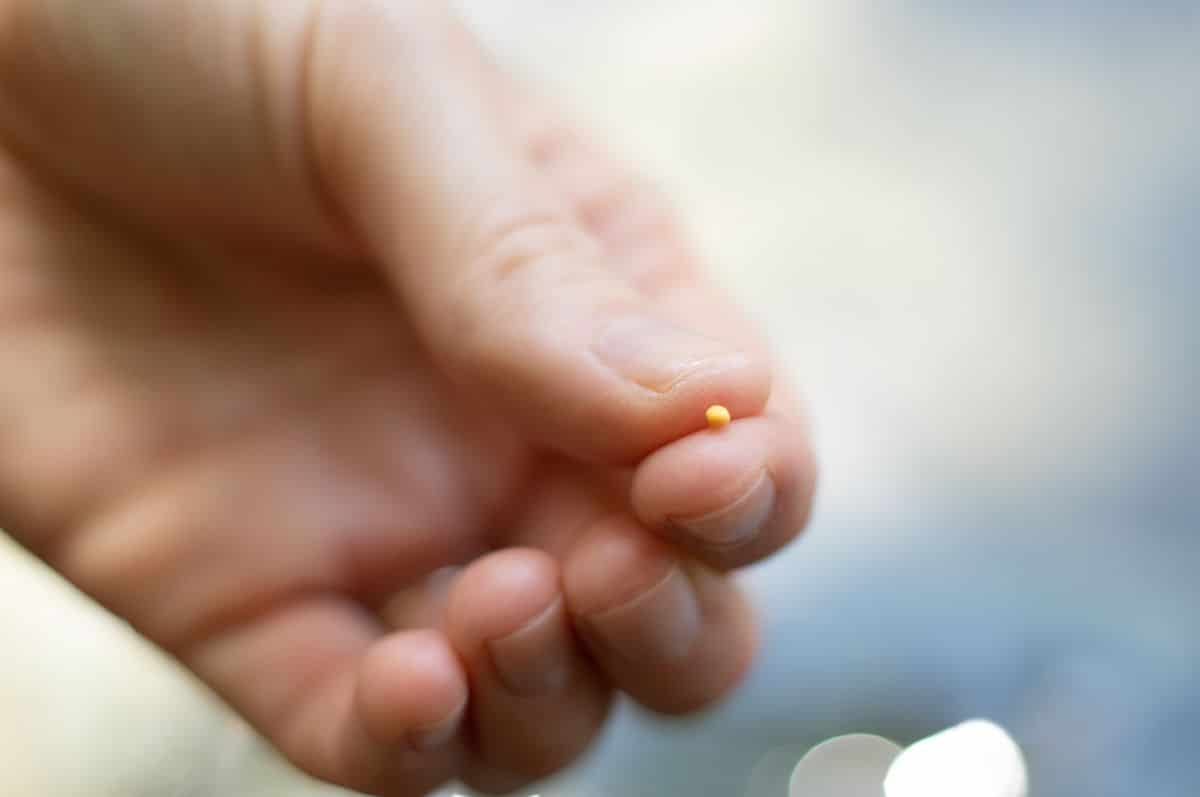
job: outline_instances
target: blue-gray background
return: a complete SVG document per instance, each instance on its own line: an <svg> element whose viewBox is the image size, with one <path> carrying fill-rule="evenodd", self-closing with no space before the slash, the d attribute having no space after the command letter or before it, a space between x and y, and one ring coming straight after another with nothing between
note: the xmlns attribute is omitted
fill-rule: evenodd
<svg viewBox="0 0 1200 797"><path fill-rule="evenodd" d="M746 576L763 612L764 650L747 686L723 708L689 722L660 722L625 709L583 766L541 789L543 795L783 796L786 771L809 745L835 733L870 730L905 741L973 716L989 716L1010 728L1029 756L1035 795L1051 797L1195 797L1200 781L1200 279L1200 3L763 0L568 2L462 3L483 36L525 71L541 79L661 180L679 202L722 277L767 326L814 408L825 476L818 512L805 542ZM4 653L0 710L25 718L21 733L0 741L8 757L0 792L32 796L317 794L271 761L241 730L108 620L88 610L8 550L0 550L9 606L0 609L0 633L25 642Z"/></svg>

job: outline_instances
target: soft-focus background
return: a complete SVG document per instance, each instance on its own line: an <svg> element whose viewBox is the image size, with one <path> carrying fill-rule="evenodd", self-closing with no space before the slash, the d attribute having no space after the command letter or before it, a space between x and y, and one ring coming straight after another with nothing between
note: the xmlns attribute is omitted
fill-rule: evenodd
<svg viewBox="0 0 1200 797"><path fill-rule="evenodd" d="M810 744L841 731L872 731L907 741L973 715L1006 724L1027 750L1036 795L1051 797L1196 797L1200 789L1200 319L1200 2L773 0L472 1L463 4L483 35L514 63L546 82L662 182L677 199L720 272L766 325L811 399L826 476L816 521L804 543L746 576L764 611L765 647L752 679L727 705L696 720L663 722L624 709L590 759L540 792L545 796L784 795L786 771ZM336 793L299 780L161 659L0 540L0 794L16 797L310 797Z"/></svg>

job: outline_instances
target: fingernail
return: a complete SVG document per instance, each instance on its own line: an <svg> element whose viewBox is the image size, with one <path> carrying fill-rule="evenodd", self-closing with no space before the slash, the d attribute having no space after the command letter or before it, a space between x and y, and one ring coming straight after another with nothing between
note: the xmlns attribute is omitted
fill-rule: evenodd
<svg viewBox="0 0 1200 797"><path fill-rule="evenodd" d="M587 618L587 627L597 636L604 647L631 661L643 662L648 659L668 661L682 658L690 652L701 630L702 619L699 604L690 580L677 565L654 587L631 601Z"/></svg>
<svg viewBox="0 0 1200 797"><path fill-rule="evenodd" d="M657 393L665 393L686 376L702 368L711 368L725 360L730 366L745 360L745 354L720 341L684 329L661 320L648 318L624 318L612 322L605 328L594 349L599 358L625 378Z"/></svg>
<svg viewBox="0 0 1200 797"><path fill-rule="evenodd" d="M740 544L753 536L767 521L774 510L776 495L775 482L764 469L749 490L728 506L705 515L692 518L671 518L670 523L688 534L708 544L724 547Z"/></svg>
<svg viewBox="0 0 1200 797"><path fill-rule="evenodd" d="M528 697L551 694L562 689L568 680L571 660L571 642L561 595L544 611L515 632L489 642L488 646L496 671L507 689L514 695Z"/></svg>
<svg viewBox="0 0 1200 797"><path fill-rule="evenodd" d="M466 700L461 705L442 720L431 725L411 730L408 735L410 746L418 752L426 752L443 746L447 743L456 735L466 708Z"/></svg>

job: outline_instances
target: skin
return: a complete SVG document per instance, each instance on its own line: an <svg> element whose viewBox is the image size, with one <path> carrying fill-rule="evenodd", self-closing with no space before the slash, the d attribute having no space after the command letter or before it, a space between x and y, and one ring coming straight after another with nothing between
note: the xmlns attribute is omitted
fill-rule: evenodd
<svg viewBox="0 0 1200 797"><path fill-rule="evenodd" d="M0 524L62 574L197 674L302 770L369 794L415 797L456 776L480 790L502 792L560 769L586 749L618 691L659 712L693 712L726 695L748 668L756 640L751 612L728 572L774 553L799 533L808 513L815 476L801 412L772 372L763 341L703 271L659 197L536 94L497 68L449 11L434 3L357 0L0 0L0 520ZM708 431L703 411L714 402L730 407L733 424ZM742 498L769 482L773 501Z"/></svg>

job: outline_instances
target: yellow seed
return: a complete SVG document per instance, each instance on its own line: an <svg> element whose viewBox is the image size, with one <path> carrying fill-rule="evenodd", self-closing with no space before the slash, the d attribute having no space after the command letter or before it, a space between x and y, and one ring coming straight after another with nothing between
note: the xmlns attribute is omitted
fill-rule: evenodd
<svg viewBox="0 0 1200 797"><path fill-rule="evenodd" d="M708 425L712 429L718 429L727 426L731 421L731 415L728 409L721 405L713 405L708 407L705 414Z"/></svg>

